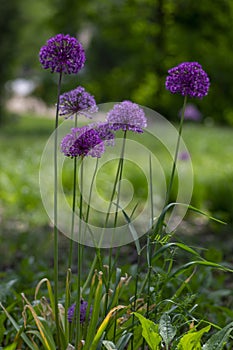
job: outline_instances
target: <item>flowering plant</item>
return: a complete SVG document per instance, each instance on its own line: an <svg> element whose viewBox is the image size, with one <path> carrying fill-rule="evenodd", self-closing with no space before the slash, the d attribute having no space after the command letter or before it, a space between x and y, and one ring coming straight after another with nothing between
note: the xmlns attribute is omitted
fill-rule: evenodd
<svg viewBox="0 0 233 350"><path fill-rule="evenodd" d="M61 95L62 74L76 74L83 68L85 61L85 54L82 46L77 39L67 35L59 34L47 41L46 45L41 48L39 58L43 68L59 74L54 137L54 196L53 207L54 245L54 287L46 277L36 286L35 303L30 303L26 296L22 294L24 305L22 327L12 318L7 309L0 305L17 331L17 336L11 349L19 346L18 337L22 339L27 349L54 349L69 350L73 349L94 350L100 349L139 350L148 348L146 342L151 349L195 349L201 349L201 339L205 333L210 333L211 323L203 319L197 322L192 296L184 290L190 288L189 283L195 273L195 268L191 274L189 268L200 266L231 272L231 269L203 258L198 251L179 242L168 242L174 232L168 231L167 216L172 206L183 205L204 215L201 211L185 203L171 202L171 196L174 185L182 137L182 130L188 98L204 98L208 93L210 85L209 77L198 62L184 62L169 70L165 85L170 92L182 95L184 99L173 159L171 173L162 206L157 217L154 212L156 206L154 192L153 164L150 156L144 159L144 167L149 169L148 193L149 207L148 223L142 248L134 221L134 216L137 208L141 203L136 204L130 214L124 202L123 177L127 159L126 152L130 139L126 139L130 131L133 136L145 136L148 123L146 109L131 101L124 101L115 104L107 113L104 121L82 125L78 125L80 115L94 120L98 110L94 97L81 86ZM58 266L58 236L60 207L58 201L58 152L59 146L62 154L73 161L72 209L70 221L66 228L70 231L70 246L65 291L59 301ZM117 166L112 168L111 193L108 199L104 222L98 231L94 225L89 225L93 185L98 172L98 163L107 153L109 146L115 146L120 138L120 148L117 158ZM109 250L107 265L101 251L107 235L111 244L115 236L125 235L128 229L136 246L136 269L131 269L133 280L117 266L117 258L113 262L113 245L108 245ZM84 234L93 238L96 254L89 272L83 279L83 246L81 238ZM207 339L202 349L221 350L229 337L233 327L231 323ZM59 116L73 117L71 130L59 140L58 125ZM187 251L194 260L174 268L174 250ZM73 243L76 236L77 242L76 280L72 281ZM134 292L130 298L121 300L122 291L132 281ZM85 174L85 163L96 158L96 166L93 172ZM45 282L47 286L49 301L45 298L38 299L40 288ZM87 201L84 195L84 186L88 176L92 176ZM126 224L121 226L120 215ZM77 169L81 174L77 182ZM134 151L137 157L137 149L134 143ZM205 327L197 329L203 322ZM185 160L190 159L185 152ZM102 208L99 203L98 207L99 213ZM87 209L84 213L84 203Z"/></svg>

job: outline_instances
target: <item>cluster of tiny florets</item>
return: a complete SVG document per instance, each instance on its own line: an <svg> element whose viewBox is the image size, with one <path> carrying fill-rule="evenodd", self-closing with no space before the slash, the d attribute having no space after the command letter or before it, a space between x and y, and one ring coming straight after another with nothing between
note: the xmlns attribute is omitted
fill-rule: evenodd
<svg viewBox="0 0 233 350"><path fill-rule="evenodd" d="M92 114L97 112L98 110L94 97L86 91L83 87L79 86L77 88L68 92L64 93L60 96L59 105L59 113L61 116L66 115L67 117L71 116L75 114L81 114L88 118L92 118Z"/></svg>
<svg viewBox="0 0 233 350"><path fill-rule="evenodd" d="M144 128L147 126L147 121L143 109L138 106L137 104L130 101L124 101L122 102L114 105L114 107L109 112L107 115L107 119L106 119L113 131L114 130L120 130L120 129L124 131L130 130L137 133L142 133Z"/></svg>
<svg viewBox="0 0 233 350"><path fill-rule="evenodd" d="M125 131L130 130L139 133L143 132L143 129L147 124L146 118L143 110L136 104L129 101L125 101L114 105L113 109L108 114L105 122L94 123L78 128L72 128L71 133L64 137L61 143L61 151L67 156L72 158L75 157L81 157L90 156L99 158L105 152L105 146L113 146L115 136L113 132L120 129Z"/></svg>
<svg viewBox="0 0 233 350"><path fill-rule="evenodd" d="M102 141L104 141L105 145L109 146L113 146L114 144L115 135L114 134L110 127L109 123L105 122L101 122L97 123L94 123L89 125L90 128L94 128L98 133L99 136Z"/></svg>
<svg viewBox="0 0 233 350"><path fill-rule="evenodd" d="M84 323L86 320L86 316L88 305L87 301L86 301L82 299L80 302L80 324L84 324ZM70 323L74 320L75 316L76 303L75 303L71 305L68 310L67 315L68 322ZM89 313L89 318L92 312L92 307L91 305Z"/></svg>
<svg viewBox="0 0 233 350"><path fill-rule="evenodd" d="M79 128L73 128L70 134L67 134L63 139L61 143L61 150L64 155L72 158L77 157L81 157L90 156L99 158L103 154L105 150L103 140L99 136L98 132L94 129L86 126Z"/></svg>
<svg viewBox="0 0 233 350"><path fill-rule="evenodd" d="M84 157L89 155L93 157L101 157L105 149L105 145L114 145L114 135L113 131L121 130L126 131L132 131L138 133L142 133L144 128L147 127L147 120L143 109L136 104L130 101L124 101L114 105L107 115L106 122L92 124L79 128L73 128L69 134L64 137L61 143L61 150L67 157ZM40 61L44 69L49 69L53 72L69 74L76 73L84 66L85 60L85 52L80 42L75 38L68 35L59 34L49 39L45 45L41 47L39 55ZM167 76L165 85L167 90L174 94L180 94L184 96L202 98L208 94L210 83L209 77L198 62L184 62L170 69ZM98 110L94 97L87 92L83 87L79 86L77 88L68 92L62 94L59 98L59 115L69 117L75 114L81 114L89 118ZM194 111L186 109L187 118L191 118L189 114Z"/></svg>
<svg viewBox="0 0 233 350"><path fill-rule="evenodd" d="M167 90L174 94L180 94L183 96L188 96L192 98L202 98L208 94L209 87L210 85L210 81L207 73L203 70L201 65L197 62L183 62L177 66L172 68L168 70L168 74L165 85Z"/></svg>
<svg viewBox="0 0 233 350"><path fill-rule="evenodd" d="M69 74L76 74L79 70L83 68L85 61L85 53L83 48L80 42L75 38L68 35L58 34L47 41L46 45L42 46L39 53L39 58L42 65L44 69L49 69L53 72Z"/></svg>

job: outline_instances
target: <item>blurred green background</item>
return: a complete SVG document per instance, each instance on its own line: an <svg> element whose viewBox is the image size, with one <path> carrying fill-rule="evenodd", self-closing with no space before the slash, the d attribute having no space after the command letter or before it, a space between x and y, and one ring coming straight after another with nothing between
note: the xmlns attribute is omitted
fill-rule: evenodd
<svg viewBox="0 0 233 350"><path fill-rule="evenodd" d="M176 125L178 120L177 116L183 101L181 97L169 93L164 87L167 70L183 61L198 61L210 77L211 85L209 95L202 100L192 100L203 117L197 124L189 120L184 129L184 139L189 149L194 167L195 183L192 204L228 222L227 226L210 223L203 218L194 215L183 225L183 232L190 237L191 243L212 245L225 252L222 259L232 262L233 176L233 53L232 49L233 35L233 2L229 0L207 0L203 1L183 0L52 0L0 0L0 21L1 39L0 62L0 101L1 105L0 120L0 143L1 147L0 162L1 173L0 184L0 217L1 223L0 248L2 275L6 276L8 271L20 269L28 283L35 279L34 272L41 263L47 272L48 261L52 264L52 230L42 204L39 191L38 176L40 158L46 141L53 129L53 118L44 118L51 113L42 103L53 107L56 102L57 76L41 68L38 58L39 49L53 34L62 33L77 36L84 46L87 58L85 68L76 76L66 76L62 88L65 92L81 84L94 95L98 104L113 101L120 101L128 99L158 111ZM40 117L34 115L39 112L34 105L24 110L26 99L35 97L41 103ZM19 98L14 113L6 109L6 104L15 97ZM27 83L26 91L14 83L23 78Z"/></svg>
<svg viewBox="0 0 233 350"><path fill-rule="evenodd" d="M175 119L181 104L181 97L169 94L164 88L164 82L168 69L184 61L199 61L211 78L211 87L208 97L202 101L196 100L195 104L199 107L204 118L229 125L233 125L233 53L232 49L233 35L233 4L231 0L218 1L166 0L44 0L37 1L25 0L1 0L0 5L1 48L0 55L0 84L2 97L6 81L17 78L31 79L36 87L33 93L50 104L55 104L54 90L57 76L41 69L38 59L38 51L48 38L58 33L68 33L79 38L85 47L87 59L85 67L78 76L67 76L62 89L67 90L81 84L94 94L98 103L129 99L158 111L170 119Z"/></svg>

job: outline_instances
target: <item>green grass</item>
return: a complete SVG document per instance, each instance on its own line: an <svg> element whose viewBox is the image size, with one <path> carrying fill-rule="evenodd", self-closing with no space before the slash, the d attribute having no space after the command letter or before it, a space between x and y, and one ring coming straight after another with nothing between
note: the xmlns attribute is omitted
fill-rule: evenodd
<svg viewBox="0 0 233 350"><path fill-rule="evenodd" d="M1 126L0 137L1 150L0 161L1 172L0 189L0 204L2 220L6 225L9 221L24 225L41 225L45 224L47 220L40 197L38 176L41 154L46 141L51 132L53 125L52 120L38 118L24 117L19 117L11 120L5 125Z"/></svg>
<svg viewBox="0 0 233 350"><path fill-rule="evenodd" d="M34 256L40 256L41 252L49 254L50 244L52 240L50 223L41 200L38 176L41 156L45 145L53 130L54 124L53 119L25 116L23 117L12 117L0 130L0 144L1 148L0 159L1 174L0 181L0 208L1 228L0 235L2 264L7 266L12 263L14 254L25 257L28 251ZM231 222L233 215L233 130L229 128L191 124L187 123L184 128L184 139L190 152L194 171L195 181L192 204L203 210L207 211L221 219ZM171 161L162 147L158 145L150 144L154 148L159 160L169 174L171 167ZM143 176L139 171L139 177L132 175L130 180L134 185L135 192L147 196L146 192L141 192L140 187ZM69 200L71 193L71 178L69 172L65 172L63 180ZM110 163L105 165L105 183L106 185L112 168ZM129 174L131 166L129 162L125 169ZM147 143L153 143L154 139L147 138ZM102 179L99 173L97 180L101 184ZM217 225L219 231L223 229L221 225ZM35 236L38 244L35 246ZM30 237L26 236L30 231Z"/></svg>
<svg viewBox="0 0 233 350"><path fill-rule="evenodd" d="M194 172L194 176L195 184L193 196L193 203L203 209L207 209L224 220L225 219L229 222L233 220L233 135L233 129L228 127L201 126L190 124L186 126L184 133L184 138L191 154L192 161Z"/></svg>
<svg viewBox="0 0 233 350"><path fill-rule="evenodd" d="M0 183L0 217L1 221L0 242L0 277L2 282L0 288L0 298L7 306L22 291L28 295L32 295L36 285L41 278L46 277L53 281L52 267L53 263L53 231L41 200L38 176L41 156L46 143L53 130L54 124L53 119L25 116L10 119L8 123L0 128L0 144L1 148L0 159L1 172ZM190 152L194 173L195 184L193 193L192 204L230 223L233 215L233 191L232 187L233 173L233 130L227 128L192 124L187 122L184 128L184 139ZM191 267L185 278L195 272L189 284L190 290L198 291L197 295L188 294L186 302L191 305L194 297L197 307L197 314L204 315L209 319L224 326L232 319L232 280L230 275L206 269L198 268L193 271ZM182 241L186 244L197 248L206 259L221 263L232 264L231 227L218 224L214 226L208 225L199 225L202 219L199 215L191 213L185 219L184 223L177 230L174 240ZM132 244L121 248L120 252L121 256L120 262L122 270L134 278L135 274L135 263L137 259L135 246ZM140 188L145 181L142 170L135 168L129 160L125 165L125 170L139 198L146 198L148 192ZM171 169L171 159L167 151L153 138L148 137L145 142L152 148L168 176ZM66 264L69 240L61 234L59 238L60 260L59 282L61 286L59 293L63 294L66 269ZM97 173L97 181L100 185L100 195L104 197L112 175L114 175L114 165L110 162L103 167L103 173ZM64 165L63 183L67 197L70 201L72 191L70 171L73 163L67 160ZM166 282L162 293L156 280L155 275L155 288L164 295L160 297L169 299L174 288L179 288L183 278ZM174 256L174 265L186 264L191 257L179 250L170 251ZM94 255L94 250L85 246L84 253L84 270L87 271ZM125 303L133 294L133 283L124 295ZM103 250L104 263L108 263ZM138 159L142 158L142 154L137 154ZM123 183L122 190L127 191ZM130 137L137 139L140 135ZM159 277L163 283L163 275ZM142 266L147 262L143 259ZM155 263L160 266L160 260ZM74 276L76 271L74 266Z"/></svg>
<svg viewBox="0 0 233 350"><path fill-rule="evenodd" d="M0 143L1 147L0 162L1 169L0 190L0 202L1 214L3 218L23 221L27 221L31 224L46 224L46 218L40 198L38 175L41 155L47 140L53 129L53 120L44 118L26 116L16 118L0 128ZM230 220L233 215L233 191L232 187L233 179L233 130L228 128L199 125L190 124L185 125L183 136L190 153L194 172L194 179L195 183L192 201L192 203L202 209L206 209L218 214L223 218ZM161 149L158 150L159 161L162 162ZM164 162L168 172L171 165ZM68 179L66 179L69 188Z"/></svg>
<svg viewBox="0 0 233 350"><path fill-rule="evenodd" d="M53 119L25 116L12 118L6 125L1 126L0 133L0 144L1 148L0 161L1 172L0 185L0 213L3 226L12 226L12 222L17 227L43 226L49 222L41 201L38 176L41 156L47 140L51 134L54 126ZM190 153L194 172L194 189L191 204L203 210L207 210L221 219L231 222L233 217L233 141L233 130L229 128L200 125L187 123L184 128L183 136ZM155 153L168 175L171 168L171 162L165 154L164 149L157 145L150 145L155 139L147 140L151 147L155 149ZM71 180L69 172L65 172L63 177L65 189L71 190ZM130 181L134 183L134 188L139 194L141 175L131 177ZM111 164L106 164L104 175L106 185L108 180ZM101 183L100 175L98 175L99 181Z"/></svg>

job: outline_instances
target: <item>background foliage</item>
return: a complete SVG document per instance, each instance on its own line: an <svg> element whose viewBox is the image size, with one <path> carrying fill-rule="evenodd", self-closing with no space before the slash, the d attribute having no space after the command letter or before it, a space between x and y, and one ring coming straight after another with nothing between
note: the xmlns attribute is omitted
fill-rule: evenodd
<svg viewBox="0 0 233 350"><path fill-rule="evenodd" d="M131 99L138 103L159 111L170 119L175 118L180 104L180 98L167 94L163 87L167 69L183 61L199 61L211 78L211 87L208 99L196 102L204 116L220 123L233 124L233 94L232 81L233 68L232 64L233 58L232 48L233 30L231 23L233 19L233 4L231 0L218 1L166 0L101 0L97 2L93 0L83 1L42 0L38 2L32 2L28 0L3 2L8 4L1 15L0 20L3 38L3 47L8 46L8 54L1 52L1 63L3 67L9 58L14 59L15 67L14 76L18 76L35 79L39 83L36 94L51 103L51 86L55 85L55 76L47 74L40 69L37 56L40 48L50 36L60 32L77 35L84 45L87 53L87 62L85 68L79 76L79 81L73 77L66 78L65 90L76 84L84 84L96 97L98 103ZM7 10L11 13L9 22L7 26L3 26ZM14 35L14 45L8 45L11 39L10 35ZM9 74L8 64L3 70ZM8 78L5 74L2 78L2 82Z"/></svg>

